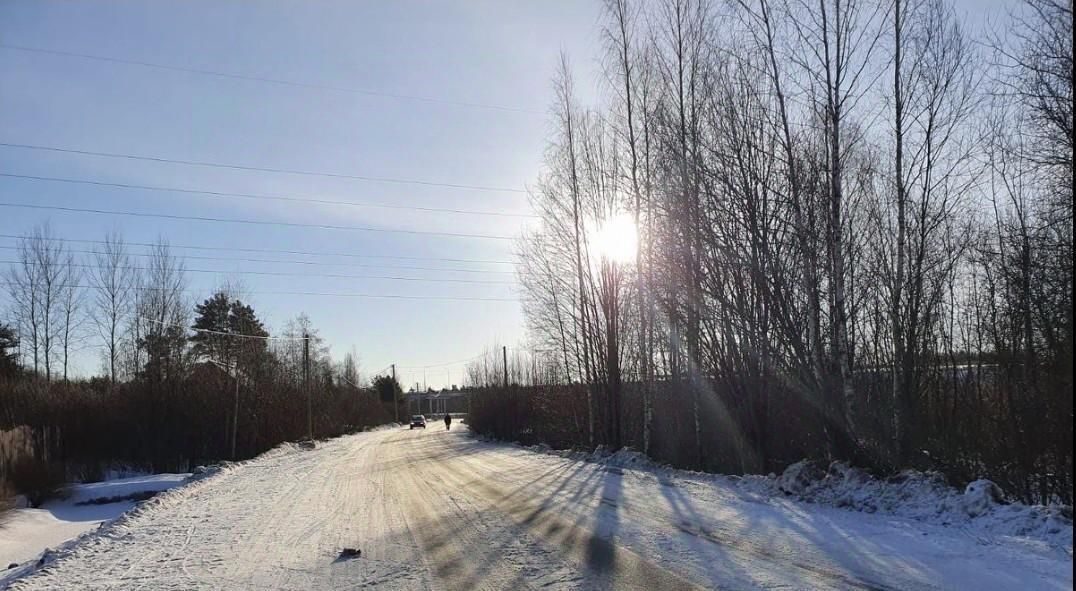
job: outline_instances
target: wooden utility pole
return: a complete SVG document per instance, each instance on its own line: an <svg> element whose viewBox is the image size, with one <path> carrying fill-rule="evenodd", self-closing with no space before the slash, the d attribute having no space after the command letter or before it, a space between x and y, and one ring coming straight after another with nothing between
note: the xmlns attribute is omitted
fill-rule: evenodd
<svg viewBox="0 0 1076 591"><path fill-rule="evenodd" d="M308 440L313 441L312 404L312 398L309 383L309 335L304 332L303 339L303 386L306 394L307 404Z"/></svg>
<svg viewBox="0 0 1076 591"><path fill-rule="evenodd" d="M237 354L235 368L235 392L234 407L231 438L231 456L232 460L236 460L236 449L239 405L240 385L239 360Z"/></svg>
<svg viewBox="0 0 1076 591"><path fill-rule="evenodd" d="M392 394L394 406L394 421L398 423L399 422L398 409L398 402L397 395L395 390L397 383L395 363L391 365L393 385L392 386Z"/></svg>
<svg viewBox="0 0 1076 591"><path fill-rule="evenodd" d="M504 382L504 386L507 388L509 384L508 372L507 357L507 346L502 347L503 364Z"/></svg>

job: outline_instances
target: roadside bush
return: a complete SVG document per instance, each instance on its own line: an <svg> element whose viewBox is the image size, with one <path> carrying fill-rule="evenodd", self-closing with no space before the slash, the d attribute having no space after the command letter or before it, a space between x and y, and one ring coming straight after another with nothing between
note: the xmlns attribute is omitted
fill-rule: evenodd
<svg viewBox="0 0 1076 591"><path fill-rule="evenodd" d="M11 466L8 476L10 484L16 493L25 495L31 507L38 507L46 501L50 499L62 496L66 480L63 468L58 464L38 460L29 456L24 456L17 459Z"/></svg>
<svg viewBox="0 0 1076 591"><path fill-rule="evenodd" d="M0 480L0 524L2 524L4 520L4 514L15 506L14 499L15 494L5 481Z"/></svg>
<svg viewBox="0 0 1076 591"><path fill-rule="evenodd" d="M183 472L198 464L209 464L225 459L247 459L287 441L297 441L308 436L307 395L300 385L275 374L254 376L241 390L234 458L231 450L234 404L234 379L203 363L189 374L168 382L156 383L141 379L110 385L99 380L73 380L68 383L49 382L31 375L5 381L0 377L0 480L7 479L14 485L13 464L24 456L47 459L54 465L61 466L69 480L97 481L116 468L145 472ZM329 375L312 379L310 406L314 439L332 437L390 421L393 417L391 405L386 409L373 390L335 384Z"/></svg>

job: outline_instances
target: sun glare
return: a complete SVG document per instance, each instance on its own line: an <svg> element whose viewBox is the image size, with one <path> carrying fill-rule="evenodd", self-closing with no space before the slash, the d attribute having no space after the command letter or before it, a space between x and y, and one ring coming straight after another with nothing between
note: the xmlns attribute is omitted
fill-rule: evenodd
<svg viewBox="0 0 1076 591"><path fill-rule="evenodd" d="M636 227L633 219L629 214L623 213L606 220L596 231L593 236L592 242L598 255L607 260L621 265L635 262L638 245L638 239Z"/></svg>

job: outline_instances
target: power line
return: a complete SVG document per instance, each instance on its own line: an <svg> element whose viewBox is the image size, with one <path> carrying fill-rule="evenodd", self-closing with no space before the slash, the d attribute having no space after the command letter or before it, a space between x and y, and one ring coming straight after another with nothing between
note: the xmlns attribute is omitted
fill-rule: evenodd
<svg viewBox="0 0 1076 591"><path fill-rule="evenodd" d="M511 236L480 234L397 229L378 228L361 226L348 226L328 224L311 224L305 223L202 216L193 216L173 214L163 214L58 206L0 202L0 207L61 211L72 213L86 213L98 215L111 215L132 217L195 221L218 223L228 223L263 226L278 226L334 230L438 236L509 241L515 239Z"/></svg>
<svg viewBox="0 0 1076 591"><path fill-rule="evenodd" d="M375 378L376 377L383 375L387 375L386 369L387 370L389 370L392 366L392 364L390 364L375 372L372 374Z"/></svg>
<svg viewBox="0 0 1076 591"><path fill-rule="evenodd" d="M396 255L377 255L333 252L234 247L226 247L195 245L183 245L169 244L169 248L197 250L220 251L225 250L239 252L267 253L286 254L308 256L328 256L357 258L361 259L366 258L400 260L423 260L447 262L475 263L484 264L499 264L516 265L515 261L483 259L448 258L440 257L420 257ZM108 244L108 241L83 239L53 238L52 240L77 243L100 244ZM157 243L131 242L123 242L129 246L156 247ZM2 238L22 239L26 236L7 234L0 234Z"/></svg>
<svg viewBox="0 0 1076 591"><path fill-rule="evenodd" d="M129 65L240 80L261 82L286 86L350 93L371 96L464 107L531 114L544 114L540 111L494 104L464 101L424 96L395 93L350 87L310 83L274 78L230 73L206 69L177 66L143 61L50 49L30 47L4 43L0 43L0 47L11 50L50 55L76 58Z"/></svg>
<svg viewBox="0 0 1076 591"><path fill-rule="evenodd" d="M26 175L0 172L0 177L39 181L43 181L162 192L170 192L208 197L225 198L223 197L296 203L392 209L454 214L505 217L538 218L535 214L513 213L461 209L389 204L371 202L339 201L331 199L231 192L202 190L123 183L45 176Z"/></svg>
<svg viewBox="0 0 1076 591"><path fill-rule="evenodd" d="M301 261L281 259L270 259L239 257L220 257L183 254L182 259L217 261L266 263L281 264L295 264L309 266L338 266L363 268L433 271L442 272L488 274L515 274L515 271L470 269L464 269L440 267L432 267L389 265L376 265L349 263L337 263L318 261ZM108 254L99 250L73 249L68 248L67 252L79 254L102 255ZM124 256L145 257L154 257L154 253L132 252L124 252ZM19 246L0 245L0 249L11 250L18 250ZM0 239L6 235L0 234Z"/></svg>
<svg viewBox="0 0 1076 591"><path fill-rule="evenodd" d="M377 177L361 175L254 166L179 159L120 153L94 151L79 149L7 142L0 142L0 146L13 148L123 159L237 170L288 174L357 180L371 182L420 185L456 189L496 192L527 193L524 189L490 186L428 181L424 180L387 177Z"/></svg>
<svg viewBox="0 0 1076 591"><path fill-rule="evenodd" d="M256 335L223 331L219 331L210 329L203 329L177 324L164 322L159 320L139 315L137 317L143 320L156 323L163 326L183 329L205 334L211 334L223 336L261 340L292 341L302 341L304 337L278 337L263 335Z"/></svg>
<svg viewBox="0 0 1076 591"><path fill-rule="evenodd" d="M446 301L502 302L518 302L518 298L471 297L465 296L438 296L391 294L375 294L340 292L279 291L259 291L244 291L252 295L274 295L331 297L352 298ZM61 288L97 289L97 286L76 284L54 286ZM132 289L144 291L158 289L144 286L136 286ZM177 290L190 294L203 293L205 292L190 289ZM12 285L10 281L1 281L0 285L8 287Z"/></svg>
<svg viewBox="0 0 1076 591"><path fill-rule="evenodd" d="M418 366L405 366L397 365L397 369L405 369L412 370L427 369L457 365L469 362L486 356L486 352L472 357L455 361L435 364Z"/></svg>
<svg viewBox="0 0 1076 591"><path fill-rule="evenodd" d="M476 280L445 278L421 278L390 276L366 275L329 274L264 271L238 271L203 269L183 269L184 272L218 274L231 274L292 277L311 277L353 279L366 279L442 283L456 283L494 285L510 285L514 282L494 280ZM109 269L112 267L82 263L69 263L74 267L94 269ZM147 267L131 266L118 266L119 269L146 271L153 270ZM0 260L0 264L19 264L19 261L7 260Z"/></svg>

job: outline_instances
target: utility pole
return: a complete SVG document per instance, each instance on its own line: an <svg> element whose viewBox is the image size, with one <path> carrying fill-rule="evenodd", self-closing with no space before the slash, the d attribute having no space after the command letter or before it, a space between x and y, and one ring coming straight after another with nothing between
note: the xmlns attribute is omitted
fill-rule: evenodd
<svg viewBox="0 0 1076 591"><path fill-rule="evenodd" d="M232 426L231 449L231 457L233 461L237 459L236 454L237 431L238 423L239 402L240 388L239 359L237 354L235 365L235 391L234 408Z"/></svg>
<svg viewBox="0 0 1076 591"><path fill-rule="evenodd" d="M309 386L309 335L304 332L303 339L303 386L306 393L307 405L308 440L313 441L312 406L312 398Z"/></svg>
<svg viewBox="0 0 1076 591"><path fill-rule="evenodd" d="M397 384L396 375L396 370L395 363L391 365L392 374L392 378L393 382L392 387L393 392L392 392L394 407L394 418L395 422L399 423L398 408L398 402L396 393L395 389Z"/></svg>
<svg viewBox="0 0 1076 591"><path fill-rule="evenodd" d="M505 389L509 384L508 372L507 357L507 347L503 345L502 350L503 362L504 382Z"/></svg>

